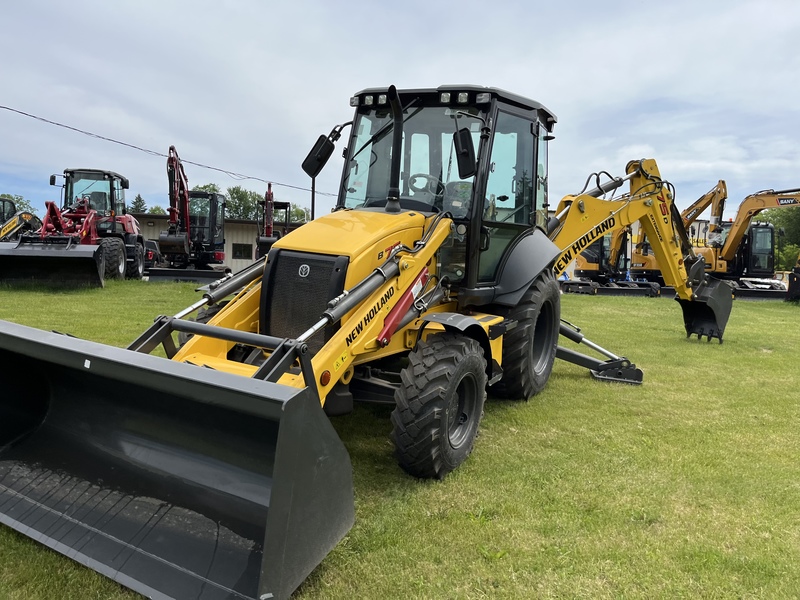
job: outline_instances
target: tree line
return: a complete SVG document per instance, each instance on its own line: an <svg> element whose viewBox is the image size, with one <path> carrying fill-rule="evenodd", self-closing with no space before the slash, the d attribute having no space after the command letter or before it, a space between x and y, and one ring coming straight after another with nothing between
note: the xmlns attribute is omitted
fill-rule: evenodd
<svg viewBox="0 0 800 600"><path fill-rule="evenodd" d="M227 197L226 204L226 217L231 219L256 220L260 209L258 202L263 200L263 194L237 186L233 186L226 189L224 193ZM128 212L142 214L164 215L168 212L159 205L148 206L141 194L136 194L134 200L126 207ZM37 210L22 195L0 194L0 198L11 200L15 205L18 211L25 210L37 214ZM305 222L310 220L310 209L296 204L292 203L290 213L290 222ZM191 189L215 193L223 193L218 185L212 183L195 186Z"/></svg>

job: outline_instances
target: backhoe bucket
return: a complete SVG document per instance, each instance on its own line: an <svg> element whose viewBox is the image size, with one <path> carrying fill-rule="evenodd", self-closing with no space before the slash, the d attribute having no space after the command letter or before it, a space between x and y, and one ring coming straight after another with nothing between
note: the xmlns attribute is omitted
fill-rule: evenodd
<svg viewBox="0 0 800 600"><path fill-rule="evenodd" d="M350 529L355 518L350 458L313 392L196 366L0 321L0 360L5 374L0 402L0 522L152 599L286 599ZM15 377L14 373L34 374L34 379Z"/></svg>
<svg viewBox="0 0 800 600"><path fill-rule="evenodd" d="M694 298L690 300L676 298L682 307L687 338L696 333L700 340L705 336L710 340L715 337L722 343L723 334L731 312L733 300L733 292L729 282L715 279L709 277L706 283L696 289Z"/></svg>
<svg viewBox="0 0 800 600"><path fill-rule="evenodd" d="M96 245L35 244L0 243L0 283L36 282L59 287L104 287L103 276L104 266L100 247Z"/></svg>

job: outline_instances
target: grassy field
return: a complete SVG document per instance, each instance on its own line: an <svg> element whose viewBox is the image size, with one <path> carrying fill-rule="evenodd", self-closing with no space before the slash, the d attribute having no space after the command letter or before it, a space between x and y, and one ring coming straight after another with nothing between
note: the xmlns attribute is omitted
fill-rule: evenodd
<svg viewBox="0 0 800 600"><path fill-rule="evenodd" d="M355 475L356 525L294 595L297 599L386 598L796 598L800 592L800 455L797 350L800 346L800 307L780 302L736 301L722 344L685 338L679 304L665 299L563 296L563 317L580 325L589 339L634 361L645 373L644 386L598 383L576 366L558 362L546 390L528 403L489 401L474 453L464 465L441 482L418 481L402 473L391 455L389 408L361 406L352 414L333 421L351 456ZM0 289L0 318L124 347L161 313L172 314L197 299L191 285L110 282L106 289L51 294ZM139 596L4 527L0 527L0 599L98 598L131 599Z"/></svg>

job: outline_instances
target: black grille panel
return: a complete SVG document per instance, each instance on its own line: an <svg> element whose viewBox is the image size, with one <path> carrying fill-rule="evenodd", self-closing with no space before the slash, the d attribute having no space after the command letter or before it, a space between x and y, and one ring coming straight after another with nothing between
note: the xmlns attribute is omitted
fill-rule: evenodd
<svg viewBox="0 0 800 600"><path fill-rule="evenodd" d="M278 337L296 338L318 321L326 308L329 300L342 292L348 261L346 257L319 255L277 250L270 258L265 275L265 284L262 289L262 332ZM316 353L335 329L329 328L324 332L316 334L308 343L312 353Z"/></svg>

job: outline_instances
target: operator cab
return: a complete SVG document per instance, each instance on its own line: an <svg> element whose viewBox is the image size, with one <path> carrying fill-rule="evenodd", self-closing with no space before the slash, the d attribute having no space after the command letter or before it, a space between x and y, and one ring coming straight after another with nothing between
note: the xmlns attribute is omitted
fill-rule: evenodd
<svg viewBox="0 0 800 600"><path fill-rule="evenodd" d="M4 223L13 217L16 213L16 209L15 205L11 200L0 198L0 224Z"/></svg>
<svg viewBox="0 0 800 600"><path fill-rule="evenodd" d="M90 169L69 169L64 171L65 182L64 187L63 210L67 211L72 210L82 205L89 209L97 211L99 217L110 217L114 215L122 215L125 210L125 199L124 190L129 188L128 179L114 172ZM55 185L55 174L50 179L51 185Z"/></svg>
<svg viewBox="0 0 800 600"><path fill-rule="evenodd" d="M392 211L387 206L392 186L393 152L399 146L399 210L431 213L449 213L455 224L451 242L440 251L440 273L447 275L453 284L463 284L480 295L479 287L489 288L497 283L509 251L536 226L543 228L547 213L547 147L556 117L539 103L496 88L463 85L398 91L399 104L402 108L402 140L394 140L395 123L399 121L393 113L391 94L395 89L367 89L356 94L350 101L355 110L336 210ZM330 136L321 138L302 166L314 178L328 157L345 124L334 129Z"/></svg>

